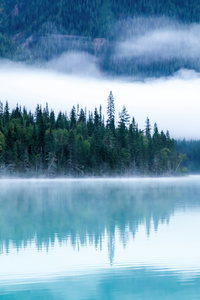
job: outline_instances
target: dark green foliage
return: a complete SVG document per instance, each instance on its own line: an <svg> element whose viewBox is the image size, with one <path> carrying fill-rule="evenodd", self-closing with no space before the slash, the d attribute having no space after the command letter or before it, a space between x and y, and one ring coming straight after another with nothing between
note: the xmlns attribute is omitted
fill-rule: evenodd
<svg viewBox="0 0 200 300"><path fill-rule="evenodd" d="M1 32L0 34L0 58L11 58L13 56L17 49L16 50L16 45L13 40L6 35L7 34L3 35ZM0 25L1 27L1 23Z"/></svg>
<svg viewBox="0 0 200 300"><path fill-rule="evenodd" d="M200 6L198 1L194 0L186 1L172 0L168 1L164 0L157 1L151 0L136 0L132 1L128 0L121 1L117 0L98 0L86 1L78 0L74 1L66 0L60 0L56 1L50 0L0 0L0 58L8 58L32 62L36 60L48 60L65 52L74 50L79 51L85 51L98 57L98 62L100 69L111 74L118 75L158 76L163 75L170 75L182 68L188 68L200 71L199 59L188 59L183 56L176 58L168 58L165 62L155 61L148 65L143 61L143 57L116 59L115 55L115 50L116 42L125 41L128 37L121 31L123 27L127 33L134 28L134 36L152 27L142 21L137 24L127 22L127 20L143 17L151 18L164 16L169 20L177 21L183 24L196 23L200 22ZM98 44L97 38L103 38L103 44ZM165 22L161 20L161 25Z"/></svg>
<svg viewBox="0 0 200 300"><path fill-rule="evenodd" d="M200 140L186 140L185 139L181 140L175 141L175 147L176 151L180 151L184 154L185 154L187 158L183 161L182 168L183 166L185 173L188 169L191 173L199 173L200 167Z"/></svg>
<svg viewBox="0 0 200 300"><path fill-rule="evenodd" d="M112 131L113 133L115 129L115 109L114 98L111 90L110 93L108 97L107 113L108 117L107 121L107 125L108 129Z"/></svg>
<svg viewBox="0 0 200 300"><path fill-rule="evenodd" d="M148 0L138 0L134 1L126 0L122 1L116 0L93 0L92 2L88 0L84 1L78 0L74 1L64 0L52 1L54 0L38 0L20 1L16 0L10 1L1 0L0 5L2 11L1 16L1 20L3 24L3 31L10 34L15 34L20 31L25 32L27 36L37 32L42 34L51 33L65 32L68 34L72 34L95 37L102 36L106 37L110 30L112 23L117 20L140 15L149 16L156 16L165 15L171 18L175 18L185 22L200 22L200 9L198 1L193 0L189 1L184 1L174 0L168 1L162 0L158 1Z"/></svg>
<svg viewBox="0 0 200 300"><path fill-rule="evenodd" d="M129 124L129 114L124 106L119 116L118 126L115 128L115 119L114 98L111 91L108 98L108 118L106 127L104 123L101 109L95 108L94 113L89 112L89 117L84 110L77 107L77 113L74 106L72 109L69 120L66 114L60 112L56 119L54 112L49 113L48 104L44 110L38 105L34 115L18 106L10 113L8 103L6 103L4 110L1 102L0 109L0 175L19 174L26 174L26 176L41 175L51 176L62 175L76 176L91 175L101 176L104 175L133 175L140 174L151 175L174 174L180 169L180 165L184 157L175 152L174 141L170 138L169 133L159 132L156 123L154 126L154 131L152 136L150 130L150 121L148 120L145 131L139 130L133 117L131 124Z"/></svg>

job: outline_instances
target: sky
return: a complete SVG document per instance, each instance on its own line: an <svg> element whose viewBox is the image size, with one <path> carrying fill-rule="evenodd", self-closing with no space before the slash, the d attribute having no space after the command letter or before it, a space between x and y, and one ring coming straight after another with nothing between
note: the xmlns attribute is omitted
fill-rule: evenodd
<svg viewBox="0 0 200 300"><path fill-rule="evenodd" d="M84 109L86 107L88 111L93 111L101 105L106 119L106 111L108 95L112 89L115 101L116 119L117 124L118 114L122 109L123 105L125 105L131 117L134 116L139 128L144 129L146 118L150 119L151 127L156 122L159 130L169 131L172 138L200 139L200 124L199 120L200 110L200 75L194 71L188 70L181 70L172 77L155 79L150 79L143 81L132 81L128 79L114 79L103 76L91 66L92 73L74 73L60 72L56 68L44 67L37 68L9 62L2 62L0 66L0 99L4 105L7 99L11 110L16 107L16 104L34 112L37 104L41 104L43 108L48 103L49 109L53 109L57 114L60 111L65 112L69 115L73 105Z"/></svg>

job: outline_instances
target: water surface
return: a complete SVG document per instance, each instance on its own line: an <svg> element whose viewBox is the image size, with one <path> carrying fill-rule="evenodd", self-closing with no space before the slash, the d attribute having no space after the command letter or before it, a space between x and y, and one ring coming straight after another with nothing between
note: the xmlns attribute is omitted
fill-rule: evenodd
<svg viewBox="0 0 200 300"><path fill-rule="evenodd" d="M141 179L91 179L25 180L0 180L0 299L199 299L200 289L200 176L191 176L183 178Z"/></svg>

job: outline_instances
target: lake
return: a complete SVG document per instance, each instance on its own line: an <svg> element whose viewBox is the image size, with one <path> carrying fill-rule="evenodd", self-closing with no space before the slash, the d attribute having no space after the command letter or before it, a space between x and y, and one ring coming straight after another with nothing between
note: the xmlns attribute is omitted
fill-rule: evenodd
<svg viewBox="0 0 200 300"><path fill-rule="evenodd" d="M165 299L199 299L200 289L200 176L190 176L182 178L151 178L105 179L38 179L34 180L4 179L0 180L0 299L134 299Z"/></svg>

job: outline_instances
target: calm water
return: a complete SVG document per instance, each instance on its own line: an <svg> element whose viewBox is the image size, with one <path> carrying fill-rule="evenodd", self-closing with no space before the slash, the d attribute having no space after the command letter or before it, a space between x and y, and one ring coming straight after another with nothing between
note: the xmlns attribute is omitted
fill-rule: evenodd
<svg viewBox="0 0 200 300"><path fill-rule="evenodd" d="M200 289L200 177L196 176L187 178L151 179L129 179L63 180L0 180L0 299L133 299L182 299L199 299Z"/></svg>

